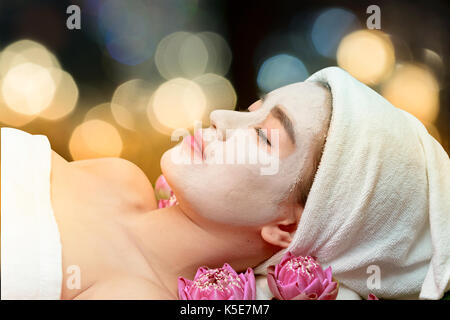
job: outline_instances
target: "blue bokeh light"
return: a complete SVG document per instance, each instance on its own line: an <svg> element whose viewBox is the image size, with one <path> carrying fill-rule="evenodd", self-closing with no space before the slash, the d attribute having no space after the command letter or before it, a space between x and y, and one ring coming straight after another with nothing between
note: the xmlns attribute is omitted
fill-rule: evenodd
<svg viewBox="0 0 450 320"><path fill-rule="evenodd" d="M286 54L278 54L266 60L262 65L258 72L257 81L258 87L264 92L268 92L283 86L293 83L303 81L307 78L309 74L303 62L299 58Z"/></svg>
<svg viewBox="0 0 450 320"><path fill-rule="evenodd" d="M323 56L330 58L335 58L338 46L342 38L347 34L353 31L361 28L361 24L355 15L350 11L340 8L332 8L324 11L316 18L311 31L311 39L317 52Z"/></svg>

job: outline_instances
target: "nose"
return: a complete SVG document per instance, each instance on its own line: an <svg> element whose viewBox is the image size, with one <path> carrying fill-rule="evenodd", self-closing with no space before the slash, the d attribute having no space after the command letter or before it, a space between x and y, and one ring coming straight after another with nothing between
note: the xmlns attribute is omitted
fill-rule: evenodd
<svg viewBox="0 0 450 320"><path fill-rule="evenodd" d="M222 141L224 141L227 139L226 134L226 129L231 129L231 125L229 119L232 116L228 114L234 111L224 110L216 110L210 113L210 123L212 127L216 130L218 139Z"/></svg>
<svg viewBox="0 0 450 320"><path fill-rule="evenodd" d="M227 138L226 134L226 130L248 128L255 123L255 112L243 112L228 110L214 110L210 115L210 123L213 128L217 130L218 136L224 142Z"/></svg>

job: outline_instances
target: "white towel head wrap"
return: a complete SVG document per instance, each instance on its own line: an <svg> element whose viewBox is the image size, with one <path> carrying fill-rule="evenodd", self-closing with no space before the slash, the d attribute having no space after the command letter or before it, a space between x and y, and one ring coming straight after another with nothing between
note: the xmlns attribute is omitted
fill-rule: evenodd
<svg viewBox="0 0 450 320"><path fill-rule="evenodd" d="M312 255L317 257L324 267L331 266L335 278L365 298L370 292L382 298L420 297L426 299L439 299L449 287L450 271L450 163L448 155L417 119L408 113L393 106L379 94L355 79L340 68L330 67L317 72L305 81L319 81L329 85L332 96L332 115L329 129L321 160L296 232L289 247L279 252L256 268L254 272L264 274L268 265L278 263L287 249L297 255ZM380 288L369 287L367 281L371 274L371 268L380 268Z"/></svg>

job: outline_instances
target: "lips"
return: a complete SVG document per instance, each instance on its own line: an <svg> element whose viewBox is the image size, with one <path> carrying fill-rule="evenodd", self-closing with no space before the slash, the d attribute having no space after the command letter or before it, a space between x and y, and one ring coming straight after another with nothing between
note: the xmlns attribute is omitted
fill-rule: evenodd
<svg viewBox="0 0 450 320"><path fill-rule="evenodd" d="M204 155L204 144L202 135L202 131L200 130L196 130L194 133L194 139L193 139L196 146L203 159Z"/></svg>
<svg viewBox="0 0 450 320"><path fill-rule="evenodd" d="M194 153L196 153L201 157L202 161L204 156L203 151L203 142L201 130L196 130L193 136L186 136L183 142L187 144L190 148L193 153L191 156L193 159Z"/></svg>

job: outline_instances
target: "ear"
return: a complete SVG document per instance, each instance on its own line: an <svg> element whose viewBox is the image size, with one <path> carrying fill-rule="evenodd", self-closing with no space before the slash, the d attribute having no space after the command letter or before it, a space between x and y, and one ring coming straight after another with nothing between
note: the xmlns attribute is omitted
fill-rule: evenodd
<svg viewBox="0 0 450 320"><path fill-rule="evenodd" d="M261 237L267 242L272 245L277 246L283 248L287 248L292 240L292 236L297 229L298 223L300 218L303 211L303 206L298 205L294 205L286 211L283 219L274 222L266 225L262 227L261 232Z"/></svg>

